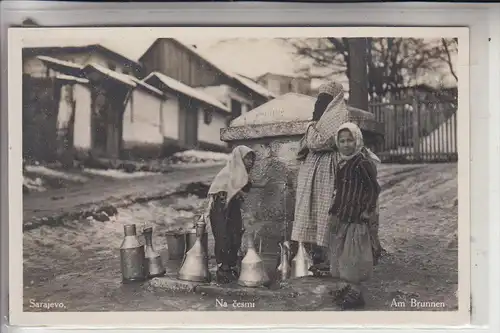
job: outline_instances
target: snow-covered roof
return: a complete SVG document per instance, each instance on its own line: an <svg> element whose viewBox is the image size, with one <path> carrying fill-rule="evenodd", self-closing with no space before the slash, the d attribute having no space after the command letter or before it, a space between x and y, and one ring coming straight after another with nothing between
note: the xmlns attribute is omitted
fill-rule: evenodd
<svg viewBox="0 0 500 333"><path fill-rule="evenodd" d="M155 78L156 78L162 83L169 88L175 91L198 100L202 102L206 103L223 111L230 112L229 108L213 97L203 92L189 86L183 83L161 73L157 72L153 72L148 75L143 81L147 83L152 83Z"/></svg>
<svg viewBox="0 0 500 333"><path fill-rule="evenodd" d="M115 80L127 85L131 87L136 87L137 85L132 78L128 75L120 73L117 72L99 65L94 63L92 63L87 65L83 68L83 72L85 73L89 71L96 71Z"/></svg>
<svg viewBox="0 0 500 333"><path fill-rule="evenodd" d="M58 74L60 73L56 74L56 78L61 80L70 81L87 84L88 82L89 84L89 80L86 80L88 79L73 76L64 74Z"/></svg>
<svg viewBox="0 0 500 333"><path fill-rule="evenodd" d="M133 76L126 74L117 72L99 65L94 63L87 65L94 68L103 74L108 76L123 83L135 88L135 87L140 86L151 92L152 92L160 96L164 95L162 91L139 79Z"/></svg>
<svg viewBox="0 0 500 333"><path fill-rule="evenodd" d="M182 45L196 54L205 61L209 63L221 72L225 74L229 77L239 82L245 86L252 90L258 94L267 98L273 98L275 97L273 93L269 91L264 87L240 75L227 70L222 68L218 65L215 64L210 60L206 57L200 53L200 51L190 45L184 43L177 39L175 39L178 43Z"/></svg>
<svg viewBox="0 0 500 333"><path fill-rule="evenodd" d="M77 43L73 45L67 45L62 39L60 42L48 39L47 41L39 41L34 44L40 46L23 47L23 53L26 52L26 55L32 56L41 55L51 55L56 56L62 54L69 54L82 53L91 54L97 52L104 55L108 58L110 57L124 64L132 65L134 67L142 67L141 63L113 50L110 48L101 44L83 44Z"/></svg>
<svg viewBox="0 0 500 333"><path fill-rule="evenodd" d="M157 94L163 96L163 92L160 90L145 82L133 76L128 75L136 84L141 86L144 88Z"/></svg>
<svg viewBox="0 0 500 333"><path fill-rule="evenodd" d="M279 72L275 71L273 72L266 72L258 76L257 79L264 78L262 77L269 76L277 76L289 78L305 79L309 79L308 78L306 75L299 73L295 73L289 72L287 73L283 72Z"/></svg>
<svg viewBox="0 0 500 333"><path fill-rule="evenodd" d="M234 74L235 76L239 81L260 94L268 98L275 98L276 96L275 94L256 82L239 74Z"/></svg>
<svg viewBox="0 0 500 333"><path fill-rule="evenodd" d="M35 57L44 63L47 67L61 73L66 74L73 76L77 76L80 75L80 71L83 69L83 65L78 64L73 62L66 61L59 59L47 56L42 55Z"/></svg>
<svg viewBox="0 0 500 333"><path fill-rule="evenodd" d="M227 94L229 87L228 85L219 85L215 86L205 86L195 87L193 88L213 97L225 105L227 105Z"/></svg>
<svg viewBox="0 0 500 333"><path fill-rule="evenodd" d="M75 63L67 61L62 60L55 58L47 56L37 56L38 59L46 63L54 64L72 68L77 69L82 69L83 67L82 65Z"/></svg>

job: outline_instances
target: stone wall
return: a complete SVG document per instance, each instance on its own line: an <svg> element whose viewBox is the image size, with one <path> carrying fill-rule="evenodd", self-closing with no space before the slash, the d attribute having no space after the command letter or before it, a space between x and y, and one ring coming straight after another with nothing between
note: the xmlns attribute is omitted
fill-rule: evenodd
<svg viewBox="0 0 500 333"><path fill-rule="evenodd" d="M276 138L266 138L232 142L232 146L243 144L253 149L257 155L256 163L250 174L251 182L259 184L266 184L265 188L254 188L245 196L244 211L244 221L247 232L256 231L258 238L262 237L263 243L263 252L274 252L278 250L277 243L285 234L287 229L287 240L290 236L294 213L296 185L299 163L296 159L296 154L301 136L295 136Z"/></svg>

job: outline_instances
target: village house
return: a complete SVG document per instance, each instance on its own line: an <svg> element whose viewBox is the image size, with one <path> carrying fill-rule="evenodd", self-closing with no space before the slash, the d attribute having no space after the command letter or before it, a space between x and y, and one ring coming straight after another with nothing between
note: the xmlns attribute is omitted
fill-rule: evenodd
<svg viewBox="0 0 500 333"><path fill-rule="evenodd" d="M23 82L25 103L24 127L30 129L25 132L25 157L40 160L46 159L53 160L64 155L85 157L89 155L114 159L161 158L181 149L198 148L222 151L227 150L227 145L220 140L220 129L225 127L230 115L229 109L216 99L198 90L166 77L161 77L162 82L168 81L168 85L160 85L161 90L134 76L116 71L97 63L80 64L43 55L26 58L32 64L44 64L42 70L32 70L25 73ZM147 80L159 85L156 75L150 75ZM42 68L42 66L26 66L27 69Z"/></svg>
<svg viewBox="0 0 500 333"><path fill-rule="evenodd" d="M256 80L256 82L270 91L277 96L283 95L290 92L302 94L307 95L311 95L311 79L306 77L283 75L282 74L270 73L269 72L259 76Z"/></svg>
<svg viewBox="0 0 500 333"><path fill-rule="evenodd" d="M227 151L227 144L220 139L220 129L226 127L227 123L231 116L230 109L214 97L199 90L188 86L161 73L153 72L142 81L158 89L175 100L177 113L174 118L166 119L165 126L169 126L176 135L179 146L185 149L190 149L195 148L214 151Z"/></svg>
<svg viewBox="0 0 500 333"><path fill-rule="evenodd" d="M204 92L216 98L231 110L231 119L236 118L242 114L249 111L275 97L275 95L249 78L224 70L201 55L196 47L184 44L178 40L170 38L159 38L152 44L139 60L148 73L160 73L191 87Z"/></svg>
<svg viewBox="0 0 500 333"><path fill-rule="evenodd" d="M49 76L40 76L27 74L23 74L23 138L25 158L46 161L52 161L77 157L84 158L90 155L98 157L119 158L122 147L122 110L132 90L136 87L136 83L128 75L115 72L96 64L90 64L84 65L41 55L37 57L44 65Z"/></svg>

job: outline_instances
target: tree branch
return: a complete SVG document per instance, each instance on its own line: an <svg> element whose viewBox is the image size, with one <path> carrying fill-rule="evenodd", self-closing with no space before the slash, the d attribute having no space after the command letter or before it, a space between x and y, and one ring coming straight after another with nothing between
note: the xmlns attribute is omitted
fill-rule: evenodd
<svg viewBox="0 0 500 333"><path fill-rule="evenodd" d="M441 40L444 47L445 52L447 59L447 63L449 67L450 71L452 75L458 83L458 78L455 72L452 64L450 51L449 49L446 41L445 38L442 38Z"/></svg>

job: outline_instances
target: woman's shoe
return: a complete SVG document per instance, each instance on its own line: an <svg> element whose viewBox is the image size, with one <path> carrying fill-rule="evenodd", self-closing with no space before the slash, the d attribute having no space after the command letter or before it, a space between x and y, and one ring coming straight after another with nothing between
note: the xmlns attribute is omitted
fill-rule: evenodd
<svg viewBox="0 0 500 333"><path fill-rule="evenodd" d="M364 298L361 292L353 290L351 287L350 289L347 293L343 298L339 305L342 310L351 310L363 308L365 304Z"/></svg>

